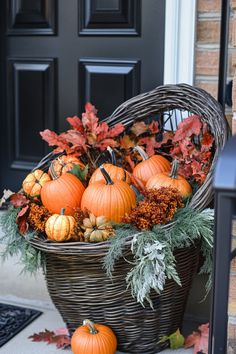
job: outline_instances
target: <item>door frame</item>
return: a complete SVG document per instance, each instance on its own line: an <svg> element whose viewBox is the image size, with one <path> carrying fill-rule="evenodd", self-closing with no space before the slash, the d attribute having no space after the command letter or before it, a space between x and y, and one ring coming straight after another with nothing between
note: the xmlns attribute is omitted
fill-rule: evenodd
<svg viewBox="0 0 236 354"><path fill-rule="evenodd" d="M186 83L192 85L194 82L194 70L195 52L196 30L197 0L166 0L165 30L165 42L164 65L164 84Z"/></svg>

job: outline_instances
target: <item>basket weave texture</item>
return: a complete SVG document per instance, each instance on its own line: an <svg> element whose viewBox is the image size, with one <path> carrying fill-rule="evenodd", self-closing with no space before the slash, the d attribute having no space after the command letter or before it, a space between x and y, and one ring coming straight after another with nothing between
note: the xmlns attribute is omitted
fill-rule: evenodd
<svg viewBox="0 0 236 354"><path fill-rule="evenodd" d="M118 350L130 353L156 353L164 348L167 344L156 344L162 336L172 333L181 327L185 306L192 281L198 267L199 255L199 245L194 245L185 249L176 249L175 254L177 265L177 270L183 287L178 286L174 281L167 280L163 293L159 295L153 292L151 296L154 308L152 310L148 305L144 308L133 298L126 286L125 278L132 265L125 260L132 260L130 248L131 236L127 239L124 253L126 257L117 261L112 279L108 278L102 266L102 262L109 246L109 242L104 242L97 244L91 244L79 242L64 243L60 244L46 242L39 238L30 241L34 247L44 252L46 257L46 271L45 276L49 293L54 303L71 333L80 325L85 318L110 326L118 337ZM168 113L168 124L173 127L174 115L169 113L173 110L187 111L201 116L203 121L208 124L215 140L215 152L211 168L204 183L192 197L191 204L194 208L201 209L205 208L212 199L212 175L217 156L227 140L228 134L227 124L219 104L206 91L184 84L168 85L158 87L152 91L137 96L121 104L106 121L112 126L120 121L127 127L138 121L156 114L163 116L163 129L165 129L165 114ZM37 168L44 166L48 163L48 157L40 162Z"/></svg>

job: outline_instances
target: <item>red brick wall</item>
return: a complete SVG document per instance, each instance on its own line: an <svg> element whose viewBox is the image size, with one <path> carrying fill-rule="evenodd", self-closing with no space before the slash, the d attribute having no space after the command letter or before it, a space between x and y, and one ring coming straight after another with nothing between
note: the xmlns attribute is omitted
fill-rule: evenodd
<svg viewBox="0 0 236 354"><path fill-rule="evenodd" d="M217 98L218 83L219 61L220 33L221 9L221 0L197 0L197 19L196 38L195 61L195 85L204 89ZM236 31L233 30L234 24L236 25L236 18L234 22L233 5L232 6L232 11L230 23L228 62L228 81L232 79L234 74L233 65L236 64L236 46L234 50L233 44L235 36L235 47L236 45ZM226 106L226 116L231 126L232 120L232 108ZM232 0L232 4L234 3L236 9L236 0Z"/></svg>

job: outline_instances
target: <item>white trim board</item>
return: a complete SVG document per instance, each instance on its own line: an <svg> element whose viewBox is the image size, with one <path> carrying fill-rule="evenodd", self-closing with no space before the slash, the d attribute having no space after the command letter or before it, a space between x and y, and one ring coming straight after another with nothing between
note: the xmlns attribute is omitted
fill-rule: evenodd
<svg viewBox="0 0 236 354"><path fill-rule="evenodd" d="M193 84L194 68L194 55L195 41L196 19L196 0L166 0L165 30L165 47L164 70L164 84L187 83L191 85Z"/></svg>

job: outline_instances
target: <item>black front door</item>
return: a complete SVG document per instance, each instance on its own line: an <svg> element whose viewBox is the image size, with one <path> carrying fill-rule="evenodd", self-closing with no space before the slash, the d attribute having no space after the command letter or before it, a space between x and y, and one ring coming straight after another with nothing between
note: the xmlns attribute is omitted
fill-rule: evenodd
<svg viewBox="0 0 236 354"><path fill-rule="evenodd" d="M0 192L5 188L18 189L23 178L46 153L48 148L38 134L46 128L59 132L67 127L65 120L66 116L81 115L85 102L89 101L96 106L100 118L106 117L121 103L131 97L154 88L163 82L165 0L15 0L1 0L0 6L1 22L1 125L1 159Z"/></svg>

